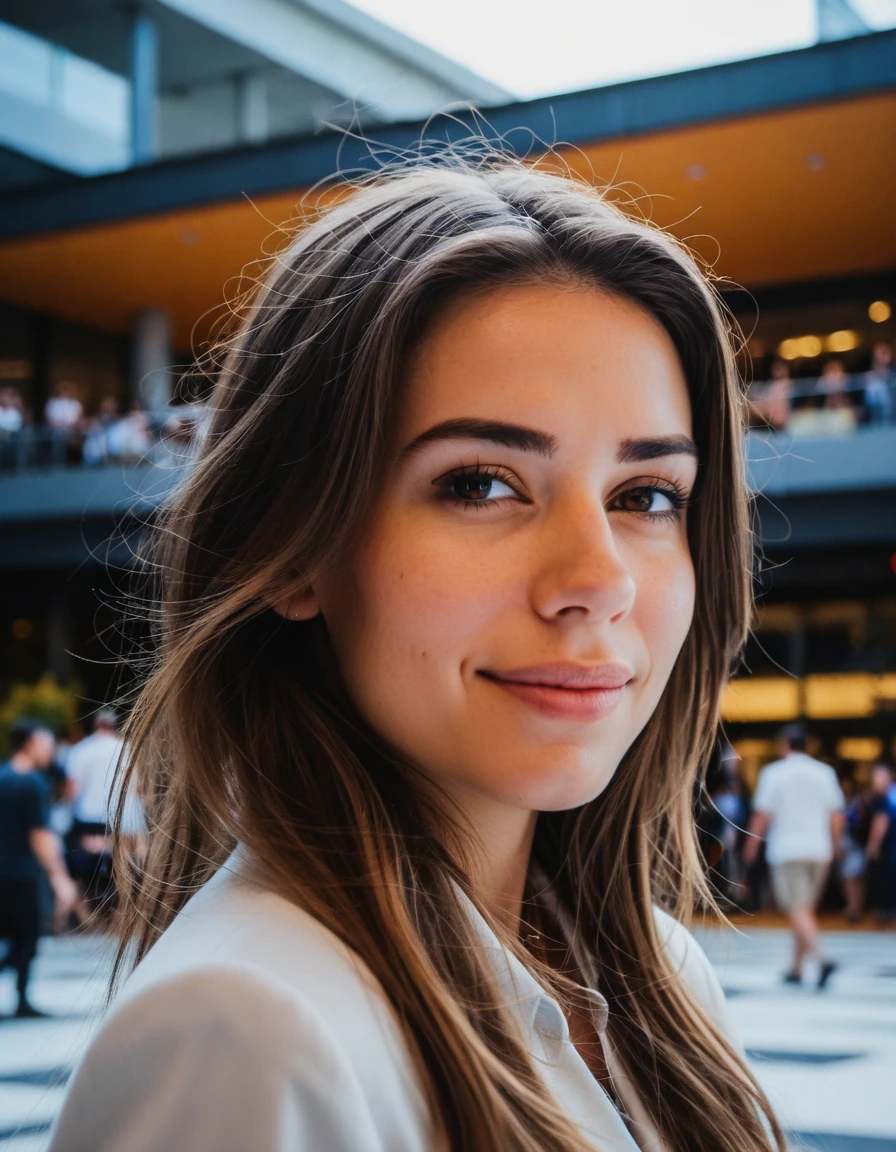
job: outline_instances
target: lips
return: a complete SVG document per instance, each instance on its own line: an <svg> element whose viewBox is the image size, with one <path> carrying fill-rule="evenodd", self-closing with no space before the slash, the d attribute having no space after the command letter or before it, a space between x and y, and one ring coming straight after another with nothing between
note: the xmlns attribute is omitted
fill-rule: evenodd
<svg viewBox="0 0 896 1152"><path fill-rule="evenodd" d="M552 718L583 721L595 721L611 713L621 700L626 686L632 679L633 673L628 667L619 664L587 665L568 663L556 663L502 671L482 670L480 675L521 702Z"/></svg>

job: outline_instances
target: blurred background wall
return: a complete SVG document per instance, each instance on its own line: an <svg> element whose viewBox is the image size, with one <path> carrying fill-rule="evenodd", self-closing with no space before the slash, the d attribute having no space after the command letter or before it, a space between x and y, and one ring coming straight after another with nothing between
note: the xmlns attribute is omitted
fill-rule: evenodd
<svg viewBox="0 0 896 1152"><path fill-rule="evenodd" d="M112 0L1 0L0 5L0 702L0 717L36 694L68 724L114 694L123 617L117 596L142 525L181 473L201 410L202 387L179 383L240 286L239 271L283 242L276 224L301 221L303 194L334 172L370 167L381 154L469 132L477 121L465 107L482 109L486 131L535 161L551 146L571 167L683 238L710 264L745 337L741 363L749 395L751 480L757 492L757 619L744 665L724 699L726 730L751 784L782 721L805 717L845 782L861 786L876 758L896 756L896 384L891 357L896 330L896 157L896 30L876 27L846 0L818 0L812 42L804 47L526 100L371 14L337 0L153 0L127 6ZM457 109L455 119L426 120L446 106Z"/></svg>

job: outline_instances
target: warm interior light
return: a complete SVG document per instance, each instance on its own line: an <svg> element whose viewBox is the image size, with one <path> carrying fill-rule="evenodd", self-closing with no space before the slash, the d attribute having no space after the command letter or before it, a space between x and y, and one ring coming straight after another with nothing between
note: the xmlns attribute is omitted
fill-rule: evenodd
<svg viewBox="0 0 896 1152"><path fill-rule="evenodd" d="M774 757L778 749L775 739L749 738L733 741L732 746L736 753L743 759L750 757L764 757L769 758Z"/></svg>
<svg viewBox="0 0 896 1152"><path fill-rule="evenodd" d="M796 359L799 354L797 347L797 341L793 339L788 339L781 342L778 347L777 352L780 357L786 360Z"/></svg>
<svg viewBox="0 0 896 1152"><path fill-rule="evenodd" d="M838 741L835 747L836 756L846 760L865 761L874 761L881 757L883 750L883 745L880 739L873 737L847 737Z"/></svg>
<svg viewBox="0 0 896 1152"><path fill-rule="evenodd" d="M829 334L824 341L824 349L829 352L840 353L850 351L858 347L861 343L861 337L859 333L853 330L839 330Z"/></svg>
<svg viewBox="0 0 896 1152"><path fill-rule="evenodd" d="M872 302L868 309L869 318L876 323L881 323L889 320L892 314L892 310L889 303L882 300Z"/></svg>
<svg viewBox="0 0 896 1152"><path fill-rule="evenodd" d="M25 618L18 618L12 621L11 631L14 638L18 640L28 640L32 635L34 630L32 622Z"/></svg>
<svg viewBox="0 0 896 1152"><path fill-rule="evenodd" d="M787 360L802 358L813 358L819 356L824 348L821 339L815 336L807 335L784 340L780 343L777 350L780 357Z"/></svg>
<svg viewBox="0 0 896 1152"><path fill-rule="evenodd" d="M723 694L721 712L724 721L737 723L794 720L802 713L808 719L846 719L872 716L882 708L887 709L896 703L896 674L846 673L842 674L815 674L807 676L802 682L792 677L746 677L729 682Z"/></svg>
<svg viewBox="0 0 896 1152"><path fill-rule="evenodd" d="M754 630L762 632L780 632L791 633L800 626L803 611L799 605L791 603L774 603L757 605L753 624Z"/></svg>
<svg viewBox="0 0 896 1152"><path fill-rule="evenodd" d="M799 681L789 677L754 677L731 681L724 691L721 709L723 719L729 722L784 721L796 719L799 714Z"/></svg>
<svg viewBox="0 0 896 1152"><path fill-rule="evenodd" d="M852 673L848 674L820 674L807 676L804 681L805 697L805 712L807 717L820 719L833 718L866 717L874 714L876 707L878 677L871 674Z"/></svg>

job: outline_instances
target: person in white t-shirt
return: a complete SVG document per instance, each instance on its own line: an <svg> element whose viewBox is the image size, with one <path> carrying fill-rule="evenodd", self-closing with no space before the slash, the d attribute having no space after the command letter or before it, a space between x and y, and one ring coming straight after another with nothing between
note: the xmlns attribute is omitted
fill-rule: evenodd
<svg viewBox="0 0 896 1152"><path fill-rule="evenodd" d="M83 407L73 384L66 381L60 381L54 388L52 394L45 404L44 411L44 420L48 426L63 432L72 432L77 428L83 417Z"/></svg>
<svg viewBox="0 0 896 1152"><path fill-rule="evenodd" d="M113 708L103 708L95 715L93 734L72 748L66 762L66 773L73 802L71 840L75 848L69 858L70 871L83 886L85 897L97 898L108 894L109 877L111 873L111 827L118 803L118 795L115 785L115 773L120 760L127 752L119 731L119 717ZM122 813L121 832L138 838L144 829L143 807L138 798L130 795Z"/></svg>
<svg viewBox="0 0 896 1152"><path fill-rule="evenodd" d="M20 432L24 424L24 416L20 400L13 388L0 388L0 433L10 434Z"/></svg>
<svg viewBox="0 0 896 1152"><path fill-rule="evenodd" d="M767 839L766 857L771 870L773 891L779 908L788 915L794 938L793 964L783 979L788 983L801 983L803 962L809 957L817 958L820 964L818 987L823 989L837 965L823 954L815 912L842 829L845 800L834 769L806 754L807 734L803 725L793 724L784 729L781 735L784 756L761 770L753 802L753 811L744 856L747 866L755 860L761 840Z"/></svg>
<svg viewBox="0 0 896 1152"><path fill-rule="evenodd" d="M66 771L72 785L74 828L76 836L106 836L109 820L109 811L114 773L123 749L123 742L119 733L119 721L114 709L103 709L96 714L93 733L71 749L66 765Z"/></svg>

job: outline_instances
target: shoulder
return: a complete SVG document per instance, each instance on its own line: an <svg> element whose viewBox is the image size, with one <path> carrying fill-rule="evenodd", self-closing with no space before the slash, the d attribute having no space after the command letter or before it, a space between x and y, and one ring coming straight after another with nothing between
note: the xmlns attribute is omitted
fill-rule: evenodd
<svg viewBox="0 0 896 1152"><path fill-rule="evenodd" d="M806 762L811 766L819 787L827 789L831 791L842 799L842 792L838 775L835 769L830 765L821 761L810 759Z"/></svg>
<svg viewBox="0 0 896 1152"><path fill-rule="evenodd" d="M717 1028L739 1048L739 1043L733 1039L724 992L717 975L703 949L693 935L677 920L659 907L654 906L654 918L659 936L671 965L692 996Z"/></svg>
<svg viewBox="0 0 896 1152"><path fill-rule="evenodd" d="M161 982L208 967L232 967L258 983L270 982L294 997L309 1001L322 1009L334 1033L349 1029L357 1040L358 1026L368 1016L381 1017L388 1007L379 984L359 957L312 915L273 892L242 877L239 862L229 861L187 904L131 976L123 990L122 999L128 999Z"/></svg>
<svg viewBox="0 0 896 1152"><path fill-rule="evenodd" d="M221 872L192 899L135 971L107 1017L73 1081L52 1152L89 1147L125 1152L143 1145L126 1143L126 1128L119 1144L92 1140L90 1115L106 1113L125 1126L157 1099L170 1099L181 1122L145 1144L146 1149L253 1148L265 1152L297 1147L361 1150L380 1146L410 1149L425 1148L426 1111L412 1064L391 1009L378 983L358 958L315 919L280 896ZM270 1124L282 1112L298 1136L281 1144ZM205 1143L186 1137L198 1125ZM226 1120L227 1128L217 1135L209 1125ZM252 1116L258 1133L240 1127Z"/></svg>
<svg viewBox="0 0 896 1152"><path fill-rule="evenodd" d="M159 981L125 1000L112 1011L78 1069L54 1131L52 1152L72 1152L84 1148L125 1150L254 1149L277 1152L292 1146L281 1134L284 1126L296 1135L295 1147L368 1148L365 1135L374 1130L355 1076L318 1013L272 979L233 967L208 964Z"/></svg>
<svg viewBox="0 0 896 1152"><path fill-rule="evenodd" d="M90 748L89 742L93 737L88 737L71 747L65 761L65 768L68 775L75 773L80 769L86 758L89 758Z"/></svg>
<svg viewBox="0 0 896 1152"><path fill-rule="evenodd" d="M772 780L778 775L788 766L786 760L777 760L766 764L758 773L757 781L760 783L764 780Z"/></svg>
<svg viewBox="0 0 896 1152"><path fill-rule="evenodd" d="M822 764L821 766L825 772L825 778L839 790L840 788L840 779L835 768L828 764Z"/></svg>
<svg viewBox="0 0 896 1152"><path fill-rule="evenodd" d="M41 775L37 771L18 772L7 764L0 771L0 785L9 791L24 795L43 795L47 787Z"/></svg>
<svg viewBox="0 0 896 1152"><path fill-rule="evenodd" d="M772 804L777 782L785 765L783 761L775 761L763 767L759 772L752 802L754 809L761 811L766 809Z"/></svg>
<svg viewBox="0 0 896 1152"><path fill-rule="evenodd" d="M71 747L68 754L68 759L79 759L91 750L95 746L96 740L96 735L89 735L80 740Z"/></svg>
<svg viewBox="0 0 896 1152"><path fill-rule="evenodd" d="M114 737L94 734L87 737L74 746L70 751L67 764L79 765L99 760L111 760L117 755L121 745L121 741Z"/></svg>
<svg viewBox="0 0 896 1152"><path fill-rule="evenodd" d="M24 795L42 801L48 798L50 794L50 783L42 773L35 771L24 773L14 773L16 780L15 787Z"/></svg>

